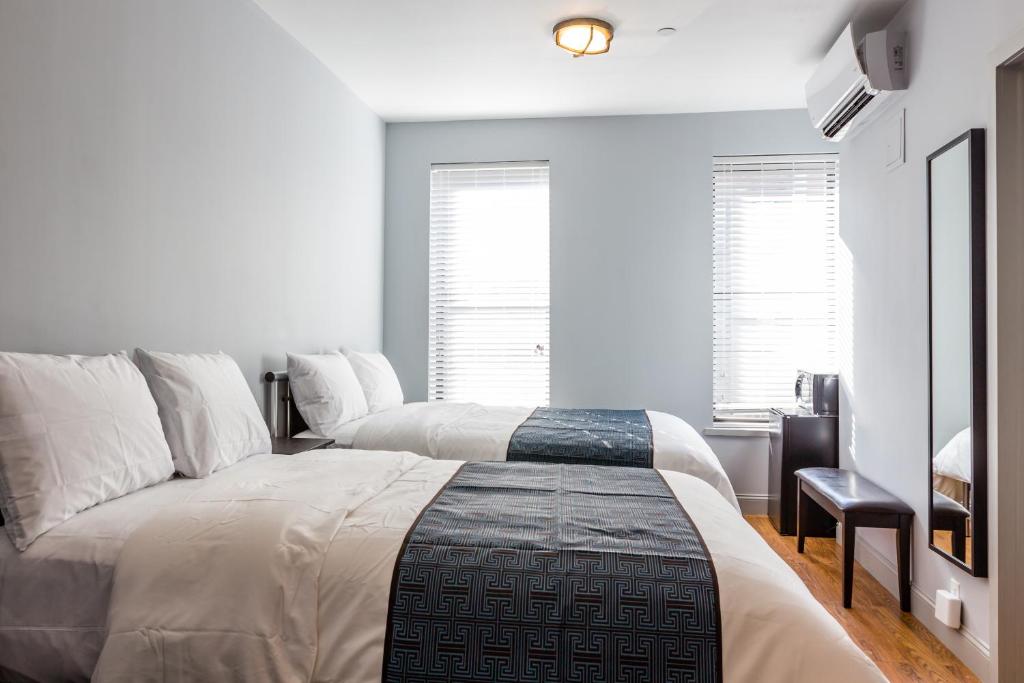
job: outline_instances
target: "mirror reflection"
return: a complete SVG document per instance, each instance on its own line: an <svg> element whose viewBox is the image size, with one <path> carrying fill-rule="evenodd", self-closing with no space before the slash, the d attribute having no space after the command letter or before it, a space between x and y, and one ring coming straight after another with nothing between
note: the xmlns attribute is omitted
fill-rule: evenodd
<svg viewBox="0 0 1024 683"><path fill-rule="evenodd" d="M976 226L975 203L984 199L974 196L984 188L972 176L972 154L981 153L969 132L929 158L931 337L931 500L930 521L931 545L937 551L970 569L976 566L977 528L975 516L979 503L975 479L977 458L985 458L984 453L977 453L976 422L985 407L976 405L977 382L984 382L984 358L982 354L979 374L977 352L983 353L983 342L979 350L972 313L976 305L984 312L983 283L979 302L972 272L972 255L979 239L975 229L981 229L982 246L984 225Z"/></svg>

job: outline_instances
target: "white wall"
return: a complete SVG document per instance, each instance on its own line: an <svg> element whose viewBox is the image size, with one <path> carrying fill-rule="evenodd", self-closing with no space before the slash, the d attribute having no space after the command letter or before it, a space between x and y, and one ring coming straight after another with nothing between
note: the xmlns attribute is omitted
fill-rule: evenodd
<svg viewBox="0 0 1024 683"><path fill-rule="evenodd" d="M428 299L429 173L430 163L517 160L551 161L551 400L556 406L643 407L677 413L699 429L711 424L712 234L712 156L723 155L837 151L817 138L803 110L717 114L546 119L387 125L387 226L385 234L384 345L410 399L421 400L426 396ZM764 438L710 437L739 494L765 495L767 485L767 447Z"/></svg>
<svg viewBox="0 0 1024 683"><path fill-rule="evenodd" d="M73 1L0 0L0 350L95 353L142 346L166 350L224 350L235 357L255 389L262 370L283 368L285 350L314 350L343 344L377 349L381 341L381 245L383 222L384 124L320 63L248 0Z"/></svg>
<svg viewBox="0 0 1024 683"><path fill-rule="evenodd" d="M915 613L983 677L988 675L987 653L994 635L990 629L990 603L997 602L987 579L973 579L927 548L928 446L927 198L925 156L968 129L988 126L993 96L994 69L989 54L1014 31L1024 27L1024 2L984 0L967 3L950 0L910 0L894 22L909 32L910 87L874 125L842 144L842 206L840 232L854 278L849 308L852 312L843 329L845 354L842 364L846 411L843 420L841 455L844 466L854 466L913 505L917 513L914 532ZM928 620L929 605L920 597L930 598L952 577L961 582L964 600L964 630L959 634ZM862 559L883 581L895 585L887 564L894 564L895 548L891 532L862 531ZM884 171L885 123L901 108L907 109L906 165L891 172ZM990 313L995 294L990 283Z"/></svg>

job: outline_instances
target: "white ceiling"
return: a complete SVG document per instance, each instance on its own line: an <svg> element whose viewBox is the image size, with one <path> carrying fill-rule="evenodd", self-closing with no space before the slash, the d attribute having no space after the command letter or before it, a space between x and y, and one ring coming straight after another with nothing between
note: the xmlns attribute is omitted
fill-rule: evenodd
<svg viewBox="0 0 1024 683"><path fill-rule="evenodd" d="M845 23L853 18L866 25L884 23L903 0L544 0L255 0L266 12L337 74L367 104L387 121L407 121L585 115L644 114L804 107L803 84ZM575 59L554 45L550 29L560 20L575 16L593 16L613 22L616 34L609 54ZM679 29L671 38L660 37L655 31L667 25Z"/></svg>

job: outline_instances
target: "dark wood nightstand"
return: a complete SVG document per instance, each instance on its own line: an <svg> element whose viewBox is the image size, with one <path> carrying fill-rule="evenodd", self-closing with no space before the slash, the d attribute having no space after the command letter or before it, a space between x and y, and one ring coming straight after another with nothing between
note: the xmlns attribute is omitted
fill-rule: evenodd
<svg viewBox="0 0 1024 683"><path fill-rule="evenodd" d="M797 479L794 475L796 470L811 467L838 468L838 416L815 415L796 410L772 408L769 412L769 438L768 447L769 485L768 514L772 524L781 535L794 535L797 531ZM805 527L806 535L814 537L835 537L835 520L815 504Z"/></svg>
<svg viewBox="0 0 1024 683"><path fill-rule="evenodd" d="M334 440L327 438L272 438L272 453L283 455L293 455L313 450L330 448L335 445Z"/></svg>

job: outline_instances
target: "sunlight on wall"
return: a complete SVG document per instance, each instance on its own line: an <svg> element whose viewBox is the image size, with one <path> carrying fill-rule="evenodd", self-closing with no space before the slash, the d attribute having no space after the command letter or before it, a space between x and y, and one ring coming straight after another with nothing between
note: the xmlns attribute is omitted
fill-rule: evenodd
<svg viewBox="0 0 1024 683"><path fill-rule="evenodd" d="M855 320L853 255L841 236L836 243L835 268L837 334L837 366L839 370L841 390L841 411L849 415L850 433L848 453L853 464L856 465L856 426L855 403L854 340Z"/></svg>

